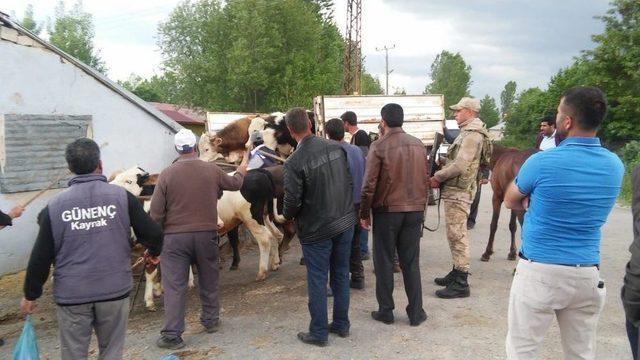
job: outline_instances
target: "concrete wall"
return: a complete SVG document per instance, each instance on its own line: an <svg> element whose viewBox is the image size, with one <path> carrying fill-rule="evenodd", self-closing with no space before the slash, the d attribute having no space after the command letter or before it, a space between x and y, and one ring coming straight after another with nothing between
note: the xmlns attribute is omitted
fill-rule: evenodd
<svg viewBox="0 0 640 360"><path fill-rule="evenodd" d="M113 91L91 76L54 53L42 48L24 46L0 40L0 114L46 114L91 115L94 138L98 144L109 143L102 151L102 160L106 174L137 165L152 173L159 172L168 165L177 155L173 148L173 131L159 120L128 100ZM22 217L14 220L14 226L0 230L0 275L24 269L38 229L36 219L38 212L46 205L48 198L60 190L52 190L30 205ZM30 198L35 192L11 194L0 194L0 209L6 212L13 206ZM44 132L41 137L48 136ZM32 140L38 142L37 137Z"/></svg>

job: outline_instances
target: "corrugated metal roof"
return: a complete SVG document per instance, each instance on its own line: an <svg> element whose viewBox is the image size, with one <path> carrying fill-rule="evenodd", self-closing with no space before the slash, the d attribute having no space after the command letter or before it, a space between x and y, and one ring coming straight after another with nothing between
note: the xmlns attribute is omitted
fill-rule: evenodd
<svg viewBox="0 0 640 360"><path fill-rule="evenodd" d="M51 44L43 40L11 19L8 15L0 12L0 27L10 28L16 30L21 36L30 38L34 43L55 53L60 56L100 82L107 87L152 116L175 133L183 127L166 115L134 94L128 91L96 70ZM29 43L22 40L18 37L14 43L25 46L30 46ZM1 40L12 41L3 36Z"/></svg>
<svg viewBox="0 0 640 360"><path fill-rule="evenodd" d="M206 114L205 112L185 107L181 107L177 105L165 103L149 102L153 106L180 124L187 125L204 125L206 120Z"/></svg>

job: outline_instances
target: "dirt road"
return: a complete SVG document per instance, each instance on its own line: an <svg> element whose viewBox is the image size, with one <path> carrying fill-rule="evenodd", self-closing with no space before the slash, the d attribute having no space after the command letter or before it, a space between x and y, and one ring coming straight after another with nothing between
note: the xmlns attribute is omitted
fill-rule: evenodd
<svg viewBox="0 0 640 360"><path fill-rule="evenodd" d="M507 211L503 215L496 239L495 254L489 263L479 261L486 244L490 218L490 188L484 187L477 227L471 231L472 275L470 279L472 297L466 299L442 300L435 297L433 278L449 271L452 264L442 225L437 233L425 232L421 245L421 267L425 309L430 317L421 327L410 327L404 309L407 304L400 275L396 275L396 324L386 325L371 320L369 312L376 309L372 261L365 261L366 290L352 291L350 314L352 324L350 337L345 340L331 335L328 348L306 346L296 339L296 333L306 329L308 322L305 275L305 267L298 265L300 250L298 243L286 254L283 266L261 283L254 282L257 269L257 250L252 245L243 254L240 270L230 273L226 262L221 273L222 327L218 334L203 333L198 321L198 301L196 291L190 291L185 340L189 346L179 353L181 359L245 359L249 358L308 359L401 359L505 359L504 345L508 295L515 262L507 260L508 242ZM632 239L630 209L615 207L603 231L601 273L607 284L607 302L599 322L598 359L629 359L630 355L624 327L624 316L619 295L624 269L629 256L627 249ZM150 313L143 310L141 293L129 325L126 353L127 359L157 359L170 352L158 349L154 344L162 324L162 312ZM0 348L0 359L7 359L20 330L21 318L16 313L19 300L22 274L3 278L0 282L0 335L10 343ZM55 359L59 357L54 306L49 287L40 304L35 319L42 359ZM543 342L541 359L559 359L561 349L558 327L554 325ZM435 224L435 208L431 206L428 215L428 223ZM91 347L95 358L95 340Z"/></svg>

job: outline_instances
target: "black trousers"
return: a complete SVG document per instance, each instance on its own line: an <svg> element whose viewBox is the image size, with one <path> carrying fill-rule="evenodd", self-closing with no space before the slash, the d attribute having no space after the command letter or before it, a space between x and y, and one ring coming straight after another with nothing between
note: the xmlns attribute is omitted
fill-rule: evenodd
<svg viewBox="0 0 640 360"><path fill-rule="evenodd" d="M479 203L481 195L481 191L482 185L479 184L473 201L470 208L470 214L469 214L467 222L472 224L475 225L478 211Z"/></svg>
<svg viewBox="0 0 640 360"><path fill-rule="evenodd" d="M379 311L385 315L391 315L395 307L393 298L394 282L393 266L394 262L394 256L397 251L402 271L405 289L409 304L406 310L410 319L417 320L424 314L423 307L420 269L419 264L420 242L424 216L424 212L402 212L398 213L378 213L373 215L373 256L376 278L376 296L379 306Z"/></svg>

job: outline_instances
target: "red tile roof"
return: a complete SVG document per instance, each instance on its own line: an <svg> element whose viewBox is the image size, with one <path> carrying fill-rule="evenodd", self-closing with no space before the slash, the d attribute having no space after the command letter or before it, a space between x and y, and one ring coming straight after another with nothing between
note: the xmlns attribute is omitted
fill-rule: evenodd
<svg viewBox="0 0 640 360"><path fill-rule="evenodd" d="M195 109L187 108L172 104L164 103L148 102L152 105L157 109L175 121L182 125L204 125L206 121L206 112Z"/></svg>

